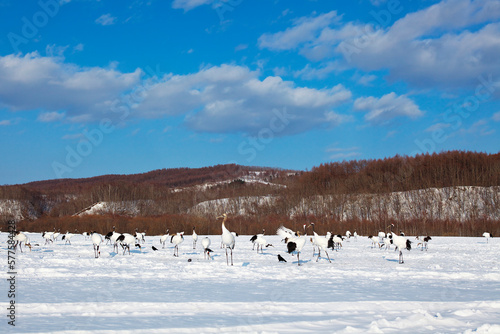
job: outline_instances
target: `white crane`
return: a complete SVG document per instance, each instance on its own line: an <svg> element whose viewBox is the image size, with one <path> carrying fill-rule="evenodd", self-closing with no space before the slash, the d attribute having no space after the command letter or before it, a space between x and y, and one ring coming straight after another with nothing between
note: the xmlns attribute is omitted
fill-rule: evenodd
<svg viewBox="0 0 500 334"><path fill-rule="evenodd" d="M483 235L483 237L485 237L487 241L487 243L489 242L489 238L492 238L493 237L491 233L489 232L484 232Z"/></svg>
<svg viewBox="0 0 500 334"><path fill-rule="evenodd" d="M54 233L55 232L44 232L43 231L42 236L45 240L45 245L49 243L53 243L52 237Z"/></svg>
<svg viewBox="0 0 500 334"><path fill-rule="evenodd" d="M378 245L379 249L380 248L379 237L375 236L369 236L368 239L370 239L372 242L372 244L371 248L372 248L376 245Z"/></svg>
<svg viewBox="0 0 500 334"><path fill-rule="evenodd" d="M169 237L170 237L169 233L169 229L167 227L166 232L166 233L160 237L160 243L162 244L162 248L165 248L165 244Z"/></svg>
<svg viewBox="0 0 500 334"><path fill-rule="evenodd" d="M21 244L23 243L31 249L31 246L29 242L29 238L23 233L19 231L16 232L16 234L13 239L15 241L14 248L15 249L18 245L21 252L22 252Z"/></svg>
<svg viewBox="0 0 500 334"><path fill-rule="evenodd" d="M121 235L121 234L114 231L110 238L110 241L113 245L113 250L114 252L116 248L116 253L118 253L118 239Z"/></svg>
<svg viewBox="0 0 500 334"><path fill-rule="evenodd" d="M255 244L257 244L257 254L259 251L259 246L260 248L261 253L263 253L263 247L266 246L266 248L270 246L271 246L275 247L271 244L268 244L264 238L263 236L258 236L256 240L255 239Z"/></svg>
<svg viewBox="0 0 500 334"><path fill-rule="evenodd" d="M192 239L193 241L193 249L196 249L196 245L198 238L198 236L196 232L195 231L195 227L193 227Z"/></svg>
<svg viewBox="0 0 500 334"><path fill-rule="evenodd" d="M252 250L254 250L255 249L256 241L258 237L263 237L265 233L265 229L263 229L261 234L257 234L252 236L250 240L253 244L253 246Z"/></svg>
<svg viewBox="0 0 500 334"><path fill-rule="evenodd" d="M179 255L179 245L184 241L184 237L183 236L184 232L180 232L172 236L170 242L174 244L175 244L174 252L174 256L178 257Z"/></svg>
<svg viewBox="0 0 500 334"><path fill-rule="evenodd" d="M225 223L227 220L227 214L225 213L221 216L217 217L217 219L223 219L222 224L222 234L221 239L222 243L225 247L226 251L226 255L227 265L229 265L228 251L228 247L230 249L231 261L231 265L233 265L233 250L235 246L235 235L226 228Z"/></svg>
<svg viewBox="0 0 500 334"><path fill-rule="evenodd" d="M204 259L208 257L209 261L211 258L210 253L213 251L208 247L211 245L211 241L210 238L206 237L201 240L201 243L204 250Z"/></svg>
<svg viewBox="0 0 500 334"><path fill-rule="evenodd" d="M425 247L426 252L428 249L428 242L433 239L429 236L418 236L417 235L416 240L420 241L417 244L417 249L419 245L423 245L422 246L421 250L423 251Z"/></svg>
<svg viewBox="0 0 500 334"><path fill-rule="evenodd" d="M383 240L386 236L386 233L381 231L378 233L379 243L379 244L383 242Z"/></svg>
<svg viewBox="0 0 500 334"><path fill-rule="evenodd" d="M100 250L99 252L100 245L102 241L102 236L95 231L94 230L91 234L91 239L93 244L94 250L95 258L98 258L100 255Z"/></svg>
<svg viewBox="0 0 500 334"><path fill-rule="evenodd" d="M323 250L326 254L329 261L331 264L331 261L327 252L327 250L329 242L331 235L331 233L327 234L328 238L324 237L320 237L315 231L314 229L315 225L316 224L312 223L310 225L313 229L313 235L314 235L313 239L314 243L318 248L318 256L316 262L318 262L320 255L321 250Z"/></svg>
<svg viewBox="0 0 500 334"><path fill-rule="evenodd" d="M290 238L285 235L289 235L289 229L283 228L283 225L277 230L277 234L281 236L285 236L285 242L287 245L287 252L290 254L295 253L297 254L298 264L300 267L300 259L299 255L306 242L307 235L306 230L306 223L303 225L304 233L303 237L299 231L296 232L296 236Z"/></svg>
<svg viewBox="0 0 500 334"><path fill-rule="evenodd" d="M354 230L353 236L357 242L358 233L355 231Z"/></svg>
<svg viewBox="0 0 500 334"><path fill-rule="evenodd" d="M62 236L62 240L65 240L65 244L69 243L71 246L71 241L72 237L75 237L73 236L77 234L72 233L68 233L70 232L68 231ZM76 233L77 230L75 230L75 233Z"/></svg>
<svg viewBox="0 0 500 334"><path fill-rule="evenodd" d="M109 243L111 243L111 238L115 232L115 226L113 226L112 229L112 231L108 232L105 237L106 242L106 246Z"/></svg>
<svg viewBox="0 0 500 334"><path fill-rule="evenodd" d="M137 247L141 249L141 247L139 243L136 243L136 237L128 233L123 233L117 238L117 242L119 242L122 246L123 250L123 254L124 256L127 249L130 256L130 245L136 244L135 245L135 247Z"/></svg>
<svg viewBox="0 0 500 334"><path fill-rule="evenodd" d="M333 249L335 249L335 245L337 248L337 252L338 250L338 249L342 247L342 244L343 238L339 233L338 235L334 235L331 237L332 241Z"/></svg>
<svg viewBox="0 0 500 334"><path fill-rule="evenodd" d="M380 249L383 246L385 246L385 250L390 249L391 242L392 236L391 234L387 234L385 238L383 240L382 244L380 245Z"/></svg>
<svg viewBox="0 0 500 334"><path fill-rule="evenodd" d="M57 241L58 236L59 238L60 233L60 229L58 229L56 233L55 229L54 227L53 240L56 241Z"/></svg>
<svg viewBox="0 0 500 334"><path fill-rule="evenodd" d="M139 232L138 233L138 228L136 228L135 231L135 238L136 238L138 243L144 243L145 241L145 237L146 231L142 232L143 233Z"/></svg>
<svg viewBox="0 0 500 334"><path fill-rule="evenodd" d="M391 232L392 235L391 242L393 244L396 246L396 250L399 250L399 262L400 264L404 263L402 251L404 249L411 250L411 241L409 240L405 237L398 235L394 234L396 233Z"/></svg>

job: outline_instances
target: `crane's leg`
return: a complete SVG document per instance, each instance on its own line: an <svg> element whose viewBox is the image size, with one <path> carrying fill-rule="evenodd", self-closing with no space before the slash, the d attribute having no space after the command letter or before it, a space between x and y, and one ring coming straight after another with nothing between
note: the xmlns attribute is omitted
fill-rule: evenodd
<svg viewBox="0 0 500 334"><path fill-rule="evenodd" d="M231 266L233 266L233 256L232 247L231 250Z"/></svg>
<svg viewBox="0 0 500 334"><path fill-rule="evenodd" d="M228 257L227 246L226 248L226 257L227 265L229 265Z"/></svg>
<svg viewBox="0 0 500 334"><path fill-rule="evenodd" d="M331 261L327 252L325 250L325 252L330 263L331 263Z"/></svg>
<svg viewBox="0 0 500 334"><path fill-rule="evenodd" d="M404 263L402 251L400 251L399 256L399 263L402 264Z"/></svg>

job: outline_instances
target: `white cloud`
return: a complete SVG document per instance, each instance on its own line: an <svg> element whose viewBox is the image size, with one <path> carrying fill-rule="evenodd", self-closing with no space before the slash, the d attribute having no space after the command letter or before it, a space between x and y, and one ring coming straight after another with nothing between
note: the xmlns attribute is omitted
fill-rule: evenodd
<svg viewBox="0 0 500 334"><path fill-rule="evenodd" d="M449 123L437 123L433 125L424 130L426 132L432 132L445 129L451 127L451 124Z"/></svg>
<svg viewBox="0 0 500 334"><path fill-rule="evenodd" d="M285 115L286 128L276 132L276 135L286 135L306 131L312 128L334 126L349 120L351 116L340 115L333 109L351 100L351 92L340 84L320 89L297 86L294 82L284 80L278 76L260 77L260 71L252 71L246 67L226 64L204 68L195 73L184 75L168 74L161 78L152 78L141 81L143 72L139 69L131 73L122 73L113 68L83 68L65 62L60 58L42 57L35 53L23 56L15 55L0 57L0 107L12 111L39 110L38 122L67 121L77 123L93 122L105 118L117 119L123 114L114 112L124 105L129 112L127 118L164 118L170 116L182 116L186 126L196 131L217 133L238 132L254 135L266 127L272 127L276 118Z"/></svg>
<svg viewBox="0 0 500 334"><path fill-rule="evenodd" d="M492 117L493 120L499 122L500 120L500 111L495 113L494 113Z"/></svg>
<svg viewBox="0 0 500 334"><path fill-rule="evenodd" d="M80 52L84 50L84 44L80 43L78 44L77 45L73 47L73 52Z"/></svg>
<svg viewBox="0 0 500 334"><path fill-rule="evenodd" d="M306 80L323 79L329 76L333 72L343 71L342 65L341 67L337 61L331 61L333 62L328 62L318 67L314 67L308 64L302 69L294 72L294 77L300 77Z"/></svg>
<svg viewBox="0 0 500 334"><path fill-rule="evenodd" d="M354 110L359 111L366 111L365 120L371 123L383 123L396 117L405 116L413 119L423 115L423 113L413 101L405 96L398 96L393 92L385 95L380 98L372 97L364 97L356 99L354 103Z"/></svg>
<svg viewBox="0 0 500 334"><path fill-rule="evenodd" d="M104 26L116 24L117 18L112 16L111 14L104 14L95 20L95 24L96 23Z"/></svg>
<svg viewBox="0 0 500 334"><path fill-rule="evenodd" d="M326 153L329 153L329 159L333 160L337 160L350 158L354 157L359 156L362 154L359 152L360 148L358 147L341 148L337 147L330 147L326 149Z"/></svg>
<svg viewBox="0 0 500 334"><path fill-rule="evenodd" d="M341 85L322 89L313 89L305 87L296 87L294 83L277 76L270 76L260 80L258 71L251 71L245 67L230 65L222 65L203 69L196 73L185 75L168 75L148 90L143 101L134 108L134 113L143 117L157 118L172 115L186 115L186 124L194 130L208 132L241 132L253 134L270 125L271 120L276 117L276 111L286 110L287 115L291 115L286 128L281 134L302 132L325 123L336 124L343 119L335 116L333 108L350 100L352 94Z"/></svg>
<svg viewBox="0 0 500 334"><path fill-rule="evenodd" d="M11 125L11 121L9 120L3 120L1 121L0 122L0 126L6 126Z"/></svg>
<svg viewBox="0 0 500 334"><path fill-rule="evenodd" d="M263 34L259 39L259 46L262 48L267 48L273 50L288 50L297 48L301 44L312 41L319 37L320 32L327 27L331 25L339 22L340 18L335 10L330 12L313 17L304 17L295 21L294 26L285 30L285 31L272 34Z"/></svg>
<svg viewBox="0 0 500 334"><path fill-rule="evenodd" d="M68 134L63 136L62 139L65 140L80 140L85 139L83 133L79 133L75 134Z"/></svg>
<svg viewBox="0 0 500 334"><path fill-rule="evenodd" d="M377 76L373 75L363 75L357 79L358 83L364 86L371 86L373 81L377 79Z"/></svg>
<svg viewBox="0 0 500 334"><path fill-rule="evenodd" d="M248 48L248 44L240 44L235 47L235 51L239 51L244 50Z"/></svg>
<svg viewBox="0 0 500 334"><path fill-rule="evenodd" d="M482 120L477 121L474 123L468 128L464 128L460 129L457 133L460 135L468 135L472 134L475 135L486 136L491 135L495 133L495 130L490 128L489 125L488 121L484 119L480 119Z"/></svg>
<svg viewBox="0 0 500 334"><path fill-rule="evenodd" d="M49 121L59 119L64 112L71 121L76 121L101 119L109 109L105 107L138 84L142 73L139 69L131 73L123 73L111 68L102 68L98 67L84 68L71 64L64 63L62 58L42 57L37 52L24 55L8 55L0 58L0 106L12 111L35 110L42 110L38 120Z"/></svg>
<svg viewBox="0 0 500 334"><path fill-rule="evenodd" d="M336 60L344 62L346 66L358 68L366 71L389 70L389 77L395 80L404 80L417 86L461 87L477 85L477 77L483 73L491 73L496 77L500 76L500 22L500 0L447 0L409 14L395 21L390 17L381 26L375 16L366 24L355 22L348 22L333 28L337 15L326 17L330 13L311 17L302 17L291 27L283 31L272 34L263 34L259 40L261 47L276 51L285 50L296 50L310 60L314 61L329 62Z"/></svg>
<svg viewBox="0 0 500 334"><path fill-rule="evenodd" d="M39 115L37 119L42 122L51 122L58 121L64 119L65 114L53 111L54 112L44 112Z"/></svg>
<svg viewBox="0 0 500 334"><path fill-rule="evenodd" d="M172 8L177 9L182 9L186 12L200 6L205 5L211 4L215 1L213 0L174 0L172 4Z"/></svg>

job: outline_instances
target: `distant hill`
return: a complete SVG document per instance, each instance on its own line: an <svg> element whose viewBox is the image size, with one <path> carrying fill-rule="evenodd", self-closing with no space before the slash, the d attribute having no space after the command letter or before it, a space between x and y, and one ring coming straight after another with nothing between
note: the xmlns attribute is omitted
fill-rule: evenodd
<svg viewBox="0 0 500 334"><path fill-rule="evenodd" d="M209 182L218 182L231 179L235 179L247 175L251 172L260 171L267 173L281 172L281 169L262 167L243 166L234 164L226 164L200 168L183 168L161 169L139 174L120 175L112 174L87 178L73 179L60 179L32 182L22 185L28 189L41 192L73 193L88 189L96 185L103 184L117 184L151 185L169 187L187 187L202 184Z"/></svg>
<svg viewBox="0 0 500 334"><path fill-rule="evenodd" d="M500 154L454 151L419 155L414 157L402 156L371 160L358 160L326 163L307 171L298 171L230 164L199 168L181 168L156 170L145 173L128 175L106 175L89 178L48 180L18 185L0 187L0 223L10 219L36 223L36 229L68 224L68 219L75 227L84 223L97 228L97 222L106 221L106 225L139 226L150 223L150 228L159 233L164 230L165 221L185 230L184 224L199 226L201 233L209 231L216 216L225 211L240 220L240 233L253 232L253 226L265 224L271 231L279 224L294 224L320 221L330 226L356 226L358 230L370 231L376 226L386 227L388 223L406 222L416 233L421 223L439 233L462 234L475 234L475 228L493 226L496 234L500 231Z"/></svg>

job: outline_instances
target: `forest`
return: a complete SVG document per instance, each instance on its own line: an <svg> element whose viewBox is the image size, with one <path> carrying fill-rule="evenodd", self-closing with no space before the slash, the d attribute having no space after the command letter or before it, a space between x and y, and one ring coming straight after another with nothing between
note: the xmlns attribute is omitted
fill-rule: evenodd
<svg viewBox="0 0 500 334"><path fill-rule="evenodd" d="M220 234L220 222L215 219L221 209L219 202L231 203L228 223L238 234L253 234L266 229L270 235L282 224L296 230L306 223L315 221L319 234L328 231L341 234L355 230L361 235L374 234L392 224L409 234L450 235L480 235L487 230L497 235L500 231L500 154L457 151L413 156L396 156L384 159L358 160L326 163L305 172L253 166L222 165L193 169L188 168L164 169L133 175L106 175L83 179L59 179L0 187L0 216L3 231L8 220L16 219L18 229L36 232L57 230L74 232L97 231L104 234L114 226L120 231L131 232L137 229L151 235L163 234L167 228L172 232L191 231L194 226L199 234ZM117 209L97 214L76 214L96 203L113 203Z"/></svg>

